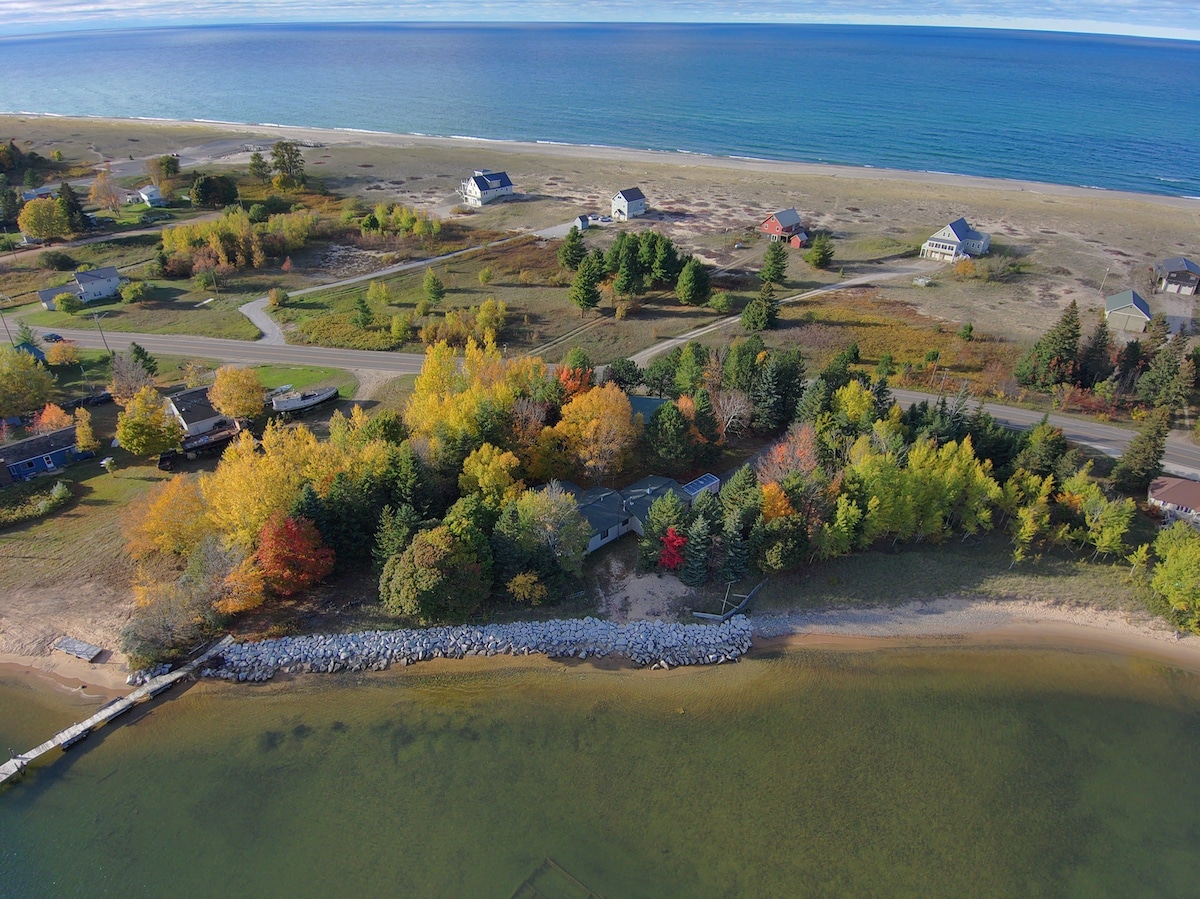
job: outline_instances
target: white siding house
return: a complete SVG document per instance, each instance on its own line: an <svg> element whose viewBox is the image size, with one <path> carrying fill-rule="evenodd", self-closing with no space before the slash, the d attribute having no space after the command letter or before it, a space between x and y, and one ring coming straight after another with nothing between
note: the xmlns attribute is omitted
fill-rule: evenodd
<svg viewBox="0 0 1200 899"><path fill-rule="evenodd" d="M86 303L112 296L119 290L121 279L119 272L115 267L110 266L91 270L74 272L74 283L68 283L62 286L43 289L38 291L38 296L44 308L51 311L55 309L54 298L63 293L73 293Z"/></svg>
<svg viewBox="0 0 1200 899"><path fill-rule="evenodd" d="M611 217L617 221L624 221L644 215L646 211L646 199L642 191L635 187L619 191L611 200Z"/></svg>
<svg viewBox="0 0 1200 899"><path fill-rule="evenodd" d="M138 197L150 207L165 207L167 202L160 192L159 188L151 185L138 189Z"/></svg>
<svg viewBox="0 0 1200 899"><path fill-rule="evenodd" d="M493 172L486 170L475 170L470 178L462 182L459 193L467 206L480 207L499 198L513 193L513 185L506 172Z"/></svg>
<svg viewBox="0 0 1200 899"><path fill-rule="evenodd" d="M183 427L186 438L204 434L228 423L229 419L213 408L208 398L208 387L199 387L183 391L168 398L169 409Z"/></svg>
<svg viewBox="0 0 1200 899"><path fill-rule="evenodd" d="M920 257L945 262L952 262L964 257L968 258L987 254L990 246L990 235L973 230L964 218L960 218L930 237L922 246Z"/></svg>

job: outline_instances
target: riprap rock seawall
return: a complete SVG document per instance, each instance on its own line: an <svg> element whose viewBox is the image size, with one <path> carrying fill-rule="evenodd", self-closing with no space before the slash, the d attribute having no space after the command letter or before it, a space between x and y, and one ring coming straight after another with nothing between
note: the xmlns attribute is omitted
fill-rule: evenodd
<svg viewBox="0 0 1200 899"><path fill-rule="evenodd" d="M739 615L719 624L686 624L643 621L620 624L591 618L498 624L287 637L236 644L225 650L218 664L201 670L201 676L241 681L265 681L281 670L292 673L381 670L393 664L404 665L437 658L460 658L480 656L544 654L552 658L589 658L624 657L640 665L663 664L670 667L735 661L750 648L753 627L747 617Z"/></svg>

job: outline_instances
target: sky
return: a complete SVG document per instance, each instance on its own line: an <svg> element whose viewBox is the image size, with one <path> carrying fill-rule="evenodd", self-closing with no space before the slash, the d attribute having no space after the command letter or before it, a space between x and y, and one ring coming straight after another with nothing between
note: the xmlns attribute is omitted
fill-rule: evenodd
<svg viewBox="0 0 1200 899"><path fill-rule="evenodd" d="M337 0L151 0L0 0L0 34L12 35L86 29L286 22L660 22L880 24L999 28L1100 33L1200 40L1200 0L989 0L985 3L947 0L927 5L936 15L922 15L922 5L911 0L791 0L771 3L766 0L437 0Z"/></svg>

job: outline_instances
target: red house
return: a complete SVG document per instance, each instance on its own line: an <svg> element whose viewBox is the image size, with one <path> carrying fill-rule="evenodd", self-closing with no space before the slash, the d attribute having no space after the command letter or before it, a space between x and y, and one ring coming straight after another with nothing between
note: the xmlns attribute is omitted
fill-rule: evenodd
<svg viewBox="0 0 1200 899"><path fill-rule="evenodd" d="M774 213L763 222L760 227L761 232L769 236L772 241L787 240L796 235L804 235L802 240L807 240L807 236L804 232L799 214L793 207Z"/></svg>

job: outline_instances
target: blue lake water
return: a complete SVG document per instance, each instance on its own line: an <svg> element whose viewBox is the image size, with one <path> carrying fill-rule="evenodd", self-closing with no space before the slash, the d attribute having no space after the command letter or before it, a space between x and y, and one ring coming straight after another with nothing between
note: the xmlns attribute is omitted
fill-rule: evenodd
<svg viewBox="0 0 1200 899"><path fill-rule="evenodd" d="M1186 196L1200 195L1200 118L1194 111L1200 76L1200 44L1133 38L930 28L811 26L551 25L475 26L314 25L202 27L0 39L1 111L199 119L573 143L957 173Z"/></svg>

